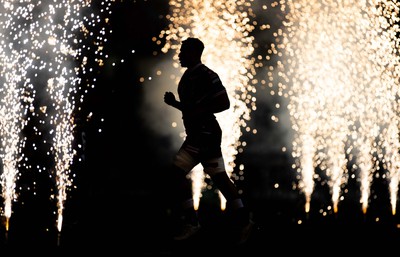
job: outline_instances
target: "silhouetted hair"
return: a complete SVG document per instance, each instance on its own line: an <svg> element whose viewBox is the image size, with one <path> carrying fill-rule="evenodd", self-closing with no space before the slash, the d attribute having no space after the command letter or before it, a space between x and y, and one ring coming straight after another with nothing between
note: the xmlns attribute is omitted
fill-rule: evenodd
<svg viewBox="0 0 400 257"><path fill-rule="evenodd" d="M182 40L182 45L185 45L189 48L194 52L198 54L198 56L201 56L205 47L203 42L200 39L191 37L183 41Z"/></svg>

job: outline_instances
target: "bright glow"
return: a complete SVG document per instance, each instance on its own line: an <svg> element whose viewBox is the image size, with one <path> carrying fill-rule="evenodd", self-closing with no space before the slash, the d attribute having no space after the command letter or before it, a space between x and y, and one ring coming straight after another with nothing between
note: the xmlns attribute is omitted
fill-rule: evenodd
<svg viewBox="0 0 400 257"><path fill-rule="evenodd" d="M359 175L362 208L365 214L367 210L371 183L375 174L385 172L388 180L393 215L395 213L398 191L400 170L399 147L400 147L398 118L399 106L398 102L399 84L399 32L399 2L386 0L354 1L347 0L335 1L311 0L287 0L273 3L266 10L279 10L286 17L282 20L283 28L279 28L275 34L275 41L271 48L269 57L277 60L276 65L271 66L270 82L280 78L277 93L288 100L288 108L294 133L293 156L296 160L296 168L300 175L299 187L304 192L306 200L306 211L308 212L313 191L317 168L326 173L331 192L334 211L337 212L342 186L347 182L350 168Z"/></svg>
<svg viewBox="0 0 400 257"><path fill-rule="evenodd" d="M167 52L172 49L176 51L174 56L175 67L179 67L177 51L182 40L188 37L198 37L204 42L205 48L202 61L208 66L219 74L221 79L227 90L231 100L231 108L223 113L217 114L217 118L223 130L222 149L228 175L232 175L235 165L235 157L238 152L238 148L244 147L240 141L241 129L249 127L246 121L250 120L250 107L255 110L255 99L250 96L255 92L255 88L250 82L254 74L253 67L254 60L250 57L254 50L252 45L253 37L249 34L254 28L251 22L253 16L250 1L242 1L230 0L226 1L214 0L193 1L187 0L175 0L170 2L170 13L167 17L171 23L167 30L160 32L160 38L166 40L162 52ZM204 177L201 165L195 167L192 173L195 207L198 208L201 192L205 187ZM225 209L225 200L220 193L221 209Z"/></svg>

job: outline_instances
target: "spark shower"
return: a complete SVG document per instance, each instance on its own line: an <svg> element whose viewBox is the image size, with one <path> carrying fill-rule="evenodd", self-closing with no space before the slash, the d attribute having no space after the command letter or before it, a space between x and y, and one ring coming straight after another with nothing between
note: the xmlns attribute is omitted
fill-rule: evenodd
<svg viewBox="0 0 400 257"><path fill-rule="evenodd" d="M399 105L398 101L400 64L399 53L400 42L399 15L400 3L395 1L320 1L319 0L284 1L282 5L272 4L271 8L279 8L285 15L283 22L284 26L276 32L276 39L270 50L271 54L279 57L276 66L270 66L272 84L279 78L278 89L271 91L287 99L294 137L292 152L296 160L295 167L300 179L299 187L306 199L305 209L308 213L315 182L318 180L317 168L326 173L332 199L333 209L337 213L339 201L343 198L343 187L351 176L358 176L361 194L361 208L366 214L370 198L370 187L376 175L382 176L388 180L390 200L393 216L396 210L400 171L399 140Z"/></svg>
<svg viewBox="0 0 400 257"><path fill-rule="evenodd" d="M94 86L95 78L88 76L97 65L101 67L106 57L102 52L108 31L106 27L111 1L105 1L92 5L92 1L69 1L65 0L43 1L22 0L18 1L9 1L1 0L0 5L0 79L1 83L0 94L0 135L1 139L0 156L2 162L1 185L4 206L1 213L5 220L5 226L7 231L12 213L12 203L18 200L17 186L22 167L31 172L36 168L37 172L47 173L55 184L54 197L57 208L57 229L61 232L64 206L68 191L73 183L73 173L71 169L76 151L72 146L75 135L74 130L76 124L74 118L87 92ZM41 166L33 168L24 152L27 148L31 151L41 151L52 158L53 167ZM23 131L29 125L33 126L34 135L42 138L42 143L30 142Z"/></svg>

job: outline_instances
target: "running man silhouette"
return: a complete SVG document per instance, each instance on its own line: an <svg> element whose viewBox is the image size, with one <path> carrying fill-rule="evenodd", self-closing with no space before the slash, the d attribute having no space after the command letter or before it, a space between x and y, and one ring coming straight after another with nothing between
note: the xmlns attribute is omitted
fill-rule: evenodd
<svg viewBox="0 0 400 257"><path fill-rule="evenodd" d="M173 240L184 240L189 238L200 230L200 225L197 213L194 207L192 187L192 181L188 175L195 166L200 163L205 173L209 175L214 184L225 198L227 202L226 209L231 215L237 234L235 241L239 244L246 242L254 224L249 217L249 211L244 205L236 186L227 174L221 149L222 131L215 115L230 108L230 101L227 93L217 73L212 70L202 63L201 58L204 48L203 42L197 38L188 38L182 42L178 56L181 66L187 68L179 82L177 91L179 96L179 102L172 92L165 92L164 99L165 103L181 111L186 134L186 138L173 160L171 169L172 195L183 217L182 230L175 236Z"/></svg>

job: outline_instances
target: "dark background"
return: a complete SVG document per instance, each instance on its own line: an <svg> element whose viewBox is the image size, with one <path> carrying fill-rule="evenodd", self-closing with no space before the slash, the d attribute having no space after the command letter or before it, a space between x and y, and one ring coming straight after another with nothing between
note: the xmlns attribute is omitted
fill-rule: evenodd
<svg viewBox="0 0 400 257"><path fill-rule="evenodd" d="M177 244L170 241L170 233L173 226L167 202L166 168L175 150L172 146L171 138L154 130L144 117L152 111L145 108L144 97L146 84L139 79L155 75L152 67L163 58L171 58L170 54L161 54L160 47L152 41L167 25L168 1L117 1L114 5L110 23L112 30L105 51L110 55L104 66L98 68L96 87L89 91L78 114L82 121L76 132L78 138L83 131L86 137L85 160L74 164L76 179L66 202L62 232L56 230L56 211L55 200L49 197L54 190L47 174L36 174L24 175L19 182L22 188L29 187L35 181L36 191L19 189L19 200L14 204L9 231L1 230L1 248L14 253L30 250L57 255L69 255L80 251L84 253L112 253L116 256L163 256L184 255L187 250L193 255L241 253L251 256L263 256L276 252L280 254L320 254L349 252L360 253L375 250L382 254L395 246L399 239L398 217L390 213L387 182L382 179L375 179L372 188L374 198L371 202L367 214L363 214L358 200L359 194L356 179L350 180L347 186L350 192L340 204L338 214L325 209L331 204L329 190L326 184L317 183L311 204L311 213L304 213L304 195L295 188L297 182L295 172L291 168L292 161L289 154L278 151L284 144L276 138L285 137L287 133L271 122L272 103L259 100L256 112L252 112L252 124L260 131L257 135L243 133L243 138L248 144L244 151L237 156L237 162L245 164L244 180L235 182L243 192L243 199L252 211L257 227L248 244L242 247L235 247L229 243L229 230L224 222L224 214L219 208L219 202L215 190L204 191L199 210L204 229L200 236L189 242ZM269 39L264 38L257 51L264 51ZM260 88L256 94L262 99L267 90ZM162 95L153 102L158 105L162 102ZM84 119L91 111L94 115L88 120ZM258 76L264 76L261 70Z"/></svg>

